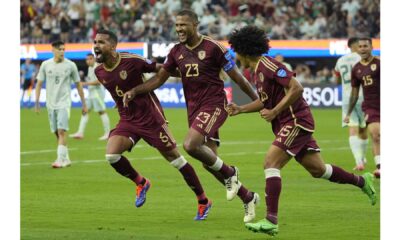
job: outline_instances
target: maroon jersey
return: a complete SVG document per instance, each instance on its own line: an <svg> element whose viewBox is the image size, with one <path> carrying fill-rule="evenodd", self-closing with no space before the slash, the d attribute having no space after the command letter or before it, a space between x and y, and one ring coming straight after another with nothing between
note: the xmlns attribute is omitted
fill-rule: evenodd
<svg viewBox="0 0 400 240"><path fill-rule="evenodd" d="M265 109L273 109L286 95L285 89L289 84L290 79L294 76L294 73L290 71L282 64L274 59L267 56L262 56L255 68L255 74L257 91L260 99L263 103ZM276 136L283 126L290 123L303 129L310 132L314 132L314 121L309 107L303 97L300 97L288 108L282 111L272 122L272 130Z"/></svg>
<svg viewBox="0 0 400 240"><path fill-rule="evenodd" d="M205 105L212 106L220 106L224 109L223 107L226 102L226 97L224 89L224 83L219 76L222 69L229 71L234 65L230 54L224 46L206 36L201 36L201 41L194 48L181 43L175 45L171 50L167 57L164 67L168 72L172 72L177 68L181 73L184 92L189 118L192 117L199 108Z"/></svg>
<svg viewBox="0 0 400 240"><path fill-rule="evenodd" d="M156 63L146 59L138 55L126 53L118 53L118 61L114 68L108 69L102 64L96 67L95 72L97 78L111 94L117 106L120 117L120 121L130 122L140 126L148 124L157 120L162 121L164 117L162 109L158 99L153 92L136 96L129 104L127 108L123 106L123 96L125 92L143 83L143 72L154 72L156 68Z"/></svg>
<svg viewBox="0 0 400 240"><path fill-rule="evenodd" d="M353 67L352 72L351 83L352 87L358 87L362 85L364 97L364 101L362 104L362 108L364 112L368 109L380 110L380 61L378 58L374 57L370 62L366 64L359 62Z"/></svg>

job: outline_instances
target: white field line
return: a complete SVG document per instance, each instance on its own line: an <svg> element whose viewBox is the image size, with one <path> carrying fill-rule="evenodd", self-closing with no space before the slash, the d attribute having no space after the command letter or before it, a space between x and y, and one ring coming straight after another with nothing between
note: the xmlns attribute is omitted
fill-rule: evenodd
<svg viewBox="0 0 400 240"><path fill-rule="evenodd" d="M255 152L240 152L224 153L220 153L219 156L231 156L252 155L265 155L267 151L257 151ZM102 159L100 160L89 160L73 161L73 164L80 164L85 163L83 164L90 163L88 164L103 162L101 163L106 163L106 159ZM36 162L34 163L23 163L19 164L23 167L25 166L42 165L49 165L50 167L51 162ZM328 148L320 149L323 151L340 151L349 150L349 147L337 147L335 148ZM163 157L159 156L156 156L152 157L141 157L137 159L144 160L163 160ZM186 158L189 156L185 156Z"/></svg>
<svg viewBox="0 0 400 240"><path fill-rule="evenodd" d="M243 145L264 144L270 144L273 142L271 141L229 141L225 142L221 141L221 146L228 145ZM35 150L28 151L24 151L20 152L20 155L24 155L39 154L45 153L56 152L56 148L53 149ZM103 147L96 147L84 149L82 148L70 148L67 150L71 151L84 150L84 151L97 150L105 150L105 146ZM317 140L317 143L326 143L343 142L343 140ZM134 148L136 148L151 147L148 145L138 143ZM183 144L177 144L177 146L181 146Z"/></svg>

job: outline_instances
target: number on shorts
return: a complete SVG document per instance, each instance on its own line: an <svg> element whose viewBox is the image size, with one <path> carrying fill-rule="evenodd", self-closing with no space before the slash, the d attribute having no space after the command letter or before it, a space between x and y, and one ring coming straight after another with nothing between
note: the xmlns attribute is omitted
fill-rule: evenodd
<svg viewBox="0 0 400 240"><path fill-rule="evenodd" d="M293 127L294 126L288 125L287 125L279 131L278 135L282 137L287 137L290 133Z"/></svg>
<svg viewBox="0 0 400 240"><path fill-rule="evenodd" d="M203 123L203 124L207 123L210 118L211 115L208 113L204 112L200 112L197 116L196 119Z"/></svg>
<svg viewBox="0 0 400 240"><path fill-rule="evenodd" d="M169 137L162 132L160 132L159 136L160 140L164 143L168 143L169 141Z"/></svg>

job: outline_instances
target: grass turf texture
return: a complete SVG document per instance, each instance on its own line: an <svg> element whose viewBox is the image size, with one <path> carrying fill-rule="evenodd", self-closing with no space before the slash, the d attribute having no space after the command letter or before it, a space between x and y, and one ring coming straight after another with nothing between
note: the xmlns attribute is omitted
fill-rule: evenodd
<svg viewBox="0 0 400 240"><path fill-rule="evenodd" d="M199 222L193 221L197 208L197 204L195 196L185 183L179 172L162 159L159 153L141 140L133 151L125 154L137 170L153 182L145 205L140 208L134 207L135 185L115 172L104 159L105 143L97 140L103 133L101 122L97 114L92 112L83 140L67 139L73 166L65 169L53 169L49 166L56 158L56 145L55 136L50 132L45 108L38 117L32 110L22 109L21 114L21 239L33 240L56 239L97 239L258 239L265 239L270 237L248 231L242 222L244 211L239 197L230 202L226 201L225 190L201 165L198 161L187 156L181 145L187 131L186 113L185 109L165 109L166 115L170 123L170 128L179 145L179 149L196 170L207 194L214 202L207 221ZM374 182L378 193L378 203L373 208L369 203L367 196L353 186L335 184L325 180L313 179L293 158L282 171L282 189L279 207L279 234L273 239L319 239L331 240L379 239L380 231L379 180ZM273 138L269 124L265 122L255 113L229 118L220 131L222 144L219 150L221 158L229 164L238 166L240 170L240 179L246 187L259 193L262 201L258 207L256 221L265 216L264 186L265 184L262 166L265 154ZM337 164L350 172L354 166L354 161L348 145L347 129L341 129L341 110L323 110L313 109L316 126L315 137L320 145L325 162ZM72 108L69 133L76 132L79 123L80 110ZM368 150L368 162L366 170L373 171L374 165L370 146ZM118 117L115 109L109 109L109 113L112 127L116 124Z"/></svg>

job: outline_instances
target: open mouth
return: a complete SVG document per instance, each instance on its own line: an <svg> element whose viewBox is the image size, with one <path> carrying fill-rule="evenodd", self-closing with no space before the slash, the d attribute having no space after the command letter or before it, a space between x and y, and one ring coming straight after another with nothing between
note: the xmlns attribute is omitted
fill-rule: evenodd
<svg viewBox="0 0 400 240"><path fill-rule="evenodd" d="M102 60L102 52L100 50L96 49L94 51L96 57L96 61Z"/></svg>
<svg viewBox="0 0 400 240"><path fill-rule="evenodd" d="M186 34L182 32L178 32L178 37L180 40L184 40L186 38Z"/></svg>

